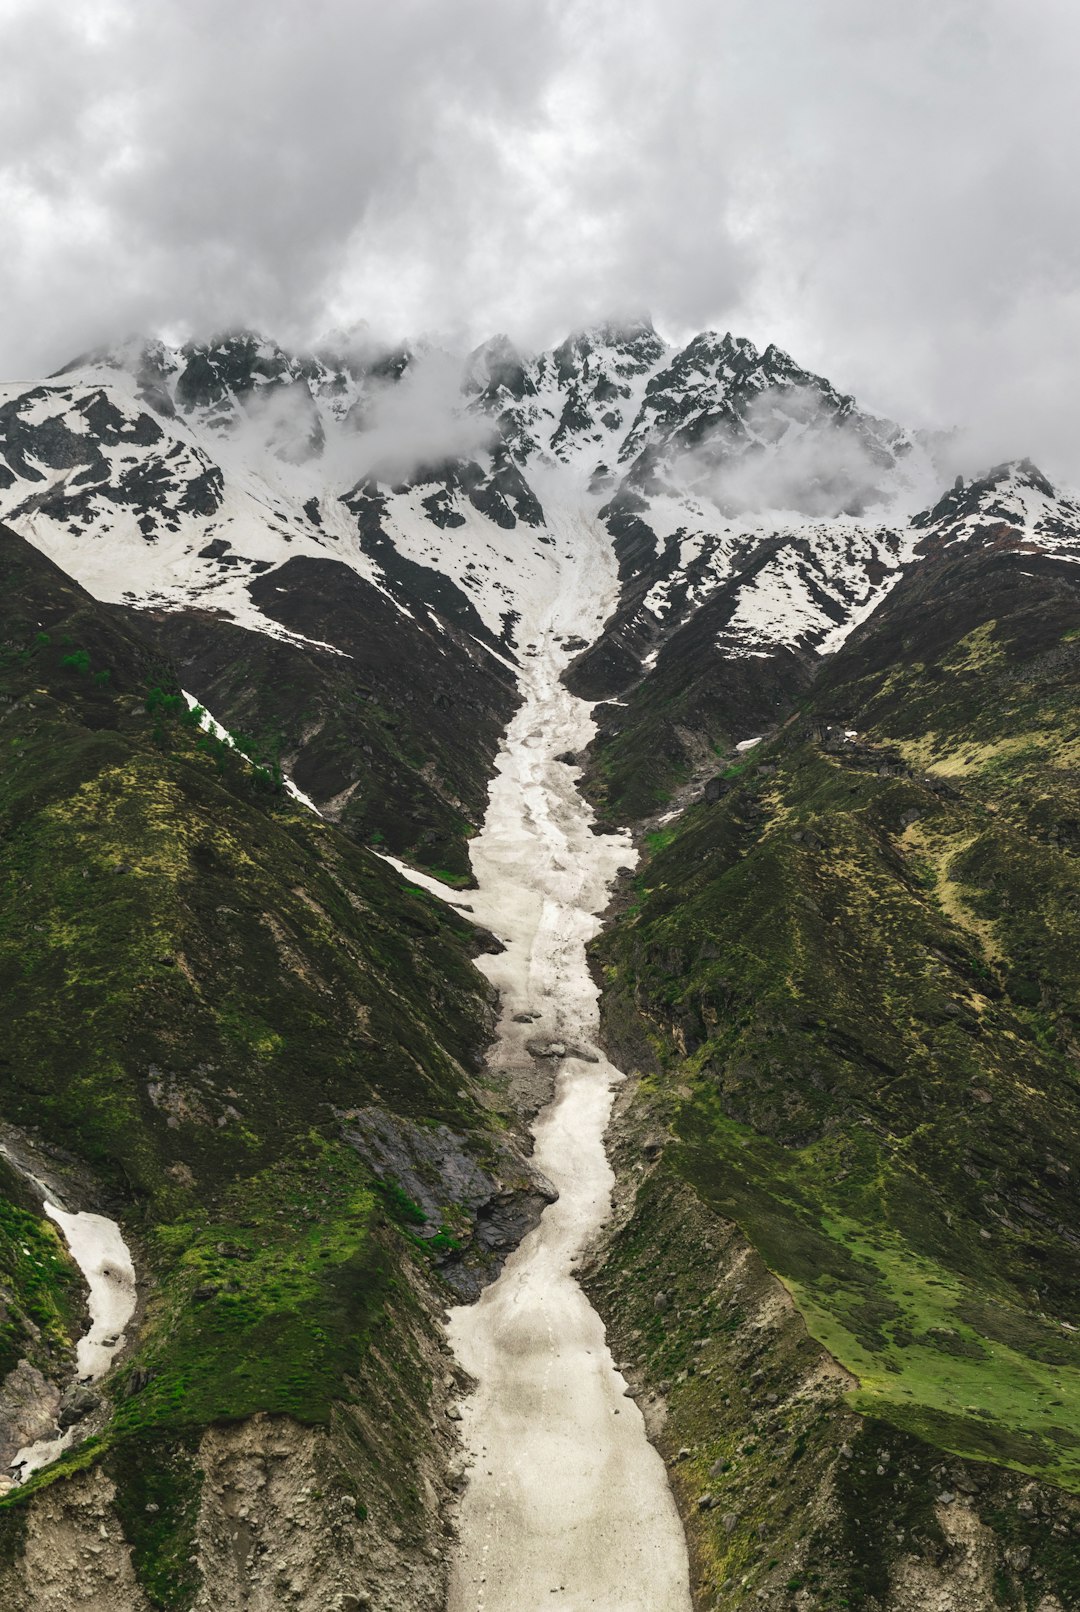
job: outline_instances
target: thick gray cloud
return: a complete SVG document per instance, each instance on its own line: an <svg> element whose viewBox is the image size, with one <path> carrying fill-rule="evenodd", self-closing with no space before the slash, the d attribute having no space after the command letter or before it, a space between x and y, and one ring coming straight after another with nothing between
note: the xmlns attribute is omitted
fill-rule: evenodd
<svg viewBox="0 0 1080 1612"><path fill-rule="evenodd" d="M1071 0L915 0L899 6L856 0L308 0L0 0L0 200L7 229L0 259L0 374L34 373L131 327L203 328L244 321L296 340L362 319L390 336L427 331L463 345L500 328L535 343L606 312L647 308L672 336L714 324L780 343L876 408L915 424L968 423L974 432L963 451L981 458L1030 453L1080 482L1080 439L1072 400L1080 354L1080 200L1072 169L1080 142L1080 14Z"/></svg>

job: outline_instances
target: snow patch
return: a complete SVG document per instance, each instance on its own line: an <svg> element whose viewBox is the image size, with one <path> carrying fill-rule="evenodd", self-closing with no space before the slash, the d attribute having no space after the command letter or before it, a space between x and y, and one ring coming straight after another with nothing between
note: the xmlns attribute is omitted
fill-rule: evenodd
<svg viewBox="0 0 1080 1612"><path fill-rule="evenodd" d="M231 748L238 757L254 768L260 766L236 746L235 738L209 712L204 705L186 690L180 690L189 710L197 714L200 728ZM287 793L316 815L322 817L322 813L315 804L286 774L282 773L281 782Z"/></svg>
<svg viewBox="0 0 1080 1612"><path fill-rule="evenodd" d="M77 1369L80 1382L93 1382L105 1374L125 1342L124 1330L134 1314L137 1298L135 1270L130 1252L116 1223L106 1217L86 1212L69 1213L51 1202L45 1202L44 1211L61 1228L74 1260L85 1277L90 1291L88 1302L91 1326L77 1344Z"/></svg>
<svg viewBox="0 0 1080 1612"><path fill-rule="evenodd" d="M54 1201L56 1195L48 1185L6 1147L0 1144L0 1154L44 1195L43 1212L57 1224L88 1286L89 1329L78 1341L76 1351L76 1381L83 1383L95 1382L109 1370L126 1341L125 1331L135 1312L137 1301L137 1281L132 1257L118 1224L107 1217L85 1211L69 1212ZM51 1464L73 1443L75 1427L20 1449L11 1463L14 1484L21 1484L33 1473Z"/></svg>

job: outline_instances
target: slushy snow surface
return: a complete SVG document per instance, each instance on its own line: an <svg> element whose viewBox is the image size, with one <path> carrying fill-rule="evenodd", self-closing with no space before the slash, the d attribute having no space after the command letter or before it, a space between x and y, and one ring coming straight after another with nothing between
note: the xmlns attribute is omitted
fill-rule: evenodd
<svg viewBox="0 0 1080 1612"><path fill-rule="evenodd" d="M77 1344L77 1369L80 1382L92 1382L105 1373L125 1341L124 1331L135 1311L137 1295L133 1261L118 1225L108 1218L87 1212L69 1213L47 1202L44 1211L61 1229L73 1258L81 1270L89 1288L88 1309L92 1325Z"/></svg>
<svg viewBox="0 0 1080 1612"><path fill-rule="evenodd" d="M594 1046L598 1027L597 991L586 964L585 944L596 932L617 868L635 860L628 837L591 834L591 811L557 754L583 746L594 732L590 706L568 693L559 676L571 657L565 638L594 638L615 598L616 576L608 538L593 518L583 489L573 504L544 497L559 566L548 598L536 600L520 631L523 704L506 735L483 829L471 848L478 889L448 896L496 933L507 949L478 961L501 994L502 1021L491 1064L512 1074L529 1068L528 1040L564 1046L554 1098L535 1124L535 1162L560 1194L477 1303L452 1310L448 1333L458 1359L478 1385L462 1406L462 1428L470 1473L460 1512L458 1553L452 1568L450 1612L528 1612L541 1605L606 1612L690 1612L686 1545L662 1461L647 1439L643 1417L612 1361L600 1319L574 1277L574 1265L609 1216L613 1178L603 1143L616 1085L624 1078Z"/></svg>

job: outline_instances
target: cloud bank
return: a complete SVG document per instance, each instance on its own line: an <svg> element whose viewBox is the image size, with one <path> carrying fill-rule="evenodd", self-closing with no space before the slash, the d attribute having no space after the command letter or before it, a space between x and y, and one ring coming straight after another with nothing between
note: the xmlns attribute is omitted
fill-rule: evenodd
<svg viewBox="0 0 1080 1612"><path fill-rule="evenodd" d="M912 0L890 8L843 0L399 0L392 7L366 0L79 0L0 0L0 201L7 227L0 267L0 373L29 376L131 328L206 330L243 321L295 341L362 320L388 338L431 332L462 348L500 328L530 345L617 308L650 306L660 327L677 338L714 324L781 345L877 410L916 425L969 424L972 456L1031 455L1080 482L1080 444L1069 415L1080 350L1080 198L1072 171L1080 139L1080 13L1070 0Z"/></svg>
<svg viewBox="0 0 1080 1612"><path fill-rule="evenodd" d="M712 501L729 519L784 512L795 518L820 519L862 515L869 509L898 503L909 490L894 474L894 460L860 431L858 424L840 420L821 410L819 398L813 388L785 387L767 389L751 401L744 422L749 437L730 438L723 430L677 462L676 478Z"/></svg>

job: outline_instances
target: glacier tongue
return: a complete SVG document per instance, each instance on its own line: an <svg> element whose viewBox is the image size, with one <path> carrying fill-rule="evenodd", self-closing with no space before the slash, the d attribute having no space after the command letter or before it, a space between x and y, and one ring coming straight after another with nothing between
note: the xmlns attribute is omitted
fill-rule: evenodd
<svg viewBox="0 0 1080 1612"><path fill-rule="evenodd" d="M616 578L609 540L597 521L582 514L589 501L582 488L572 502L559 499L550 479L546 506L559 567L547 597L534 597L521 631L523 703L506 736L483 830L471 847L478 889L449 897L496 933L506 950L478 961L500 992L502 1016L490 1066L522 1094L536 1081L536 1048L557 1071L554 1097L534 1124L535 1161L560 1194L476 1305L452 1310L448 1333L459 1360L478 1384L460 1412L471 1474L459 1518L459 1550L452 1569L451 1612L517 1612L544 1604L557 1591L560 1604L628 1612L690 1612L686 1545L660 1457L648 1442L642 1415L611 1359L601 1321L574 1277L574 1265L608 1217L613 1179L603 1143L615 1088L623 1077L597 1049L598 995L587 966L585 944L596 932L616 871L636 856L627 835L593 835L592 815L560 753L585 746L594 729L590 705L570 694L560 679L576 640L595 637L615 598Z"/></svg>

